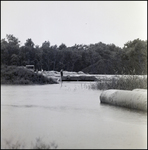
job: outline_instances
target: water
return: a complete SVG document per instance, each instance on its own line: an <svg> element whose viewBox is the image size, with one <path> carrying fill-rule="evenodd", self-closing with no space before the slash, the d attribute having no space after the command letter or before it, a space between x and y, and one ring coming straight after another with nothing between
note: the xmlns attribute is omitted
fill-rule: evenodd
<svg viewBox="0 0 148 150"><path fill-rule="evenodd" d="M59 149L77 149L77 148L81 149L85 148L87 149L112 148L147 148L147 113L139 111L135 111L128 109L102 104L100 104L99 98L101 91L97 90L93 90L89 89L90 82L63 82L62 88L60 84L48 85L27 85L23 86L17 85L2 85L1 88L1 148L6 148L7 146L5 141L9 140L13 143L19 142L26 146L24 148L30 148L30 145L36 142L36 138L40 138L46 143L55 142L58 146Z"/></svg>

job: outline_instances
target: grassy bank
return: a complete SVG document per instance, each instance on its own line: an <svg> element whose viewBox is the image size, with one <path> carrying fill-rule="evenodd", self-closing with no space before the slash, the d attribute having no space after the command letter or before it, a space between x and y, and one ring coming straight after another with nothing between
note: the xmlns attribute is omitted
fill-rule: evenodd
<svg viewBox="0 0 148 150"><path fill-rule="evenodd" d="M99 81L94 84L91 85L91 89L97 89L101 90L114 89L126 90L141 89L147 89L147 76L142 76L128 75L130 76L123 75L123 76L116 78L111 78L109 81L105 80Z"/></svg>
<svg viewBox="0 0 148 150"><path fill-rule="evenodd" d="M1 84L51 84L58 83L56 82L51 78L47 78L40 74L34 73L34 72L24 68L23 67L11 66L2 65L1 68Z"/></svg>

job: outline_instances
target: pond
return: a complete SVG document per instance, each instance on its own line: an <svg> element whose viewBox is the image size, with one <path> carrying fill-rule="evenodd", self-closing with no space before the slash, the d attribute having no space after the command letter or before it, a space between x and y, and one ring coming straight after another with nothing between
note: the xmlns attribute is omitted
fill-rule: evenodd
<svg viewBox="0 0 148 150"><path fill-rule="evenodd" d="M12 143L16 143L18 141L23 144L26 148L30 148L30 145L36 142L36 138L41 138L44 143L49 143L53 142L57 144L59 149L97 149L104 148L109 149L120 148L147 148L147 113L109 105L101 104L99 97L102 91L98 90L93 90L88 87L93 82L63 82L62 86L59 84L37 85L1 85L1 148L7 148L6 140L10 140Z"/></svg>

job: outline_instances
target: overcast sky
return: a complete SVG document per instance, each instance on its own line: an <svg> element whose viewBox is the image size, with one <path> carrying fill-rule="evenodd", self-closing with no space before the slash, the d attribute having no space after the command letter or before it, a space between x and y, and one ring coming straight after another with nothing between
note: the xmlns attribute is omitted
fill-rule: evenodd
<svg viewBox="0 0 148 150"><path fill-rule="evenodd" d="M94 44L100 42L107 44L111 44L112 43L119 47L123 47L126 42L131 41L138 38L142 40L147 40L147 1L84 1L1 1L1 39L6 38L6 34L12 34L20 40L23 46L28 38L31 38L35 45L41 46L44 41L49 41L51 45L58 45L58 46L62 43L66 44L66 46L72 46L76 44Z"/></svg>

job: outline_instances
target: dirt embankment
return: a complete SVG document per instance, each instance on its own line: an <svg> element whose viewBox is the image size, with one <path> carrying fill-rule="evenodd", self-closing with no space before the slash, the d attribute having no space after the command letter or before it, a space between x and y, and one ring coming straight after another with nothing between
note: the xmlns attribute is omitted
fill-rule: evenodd
<svg viewBox="0 0 148 150"><path fill-rule="evenodd" d="M96 81L98 80L95 75L86 74L82 72L73 72L63 71L63 75L62 80L65 81ZM56 71L39 71L38 73L43 75L49 78L53 78L55 80L59 81L60 79L60 72Z"/></svg>

